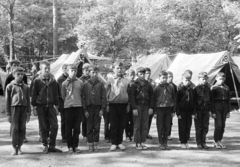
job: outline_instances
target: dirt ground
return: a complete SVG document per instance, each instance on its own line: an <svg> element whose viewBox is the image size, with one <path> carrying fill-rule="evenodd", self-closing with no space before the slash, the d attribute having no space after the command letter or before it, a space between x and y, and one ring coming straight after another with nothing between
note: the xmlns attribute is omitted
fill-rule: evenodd
<svg viewBox="0 0 240 167"><path fill-rule="evenodd" d="M231 118L227 120L227 124L224 141L228 148L225 150L218 150L213 148L213 120L211 119L207 144L212 147L208 151L202 150L197 150L194 138L189 144L191 148L190 150L184 150L179 148L177 125L177 120L175 116L174 121L172 136L173 140L169 141L170 151L160 151L158 148L158 144L155 118L153 121L151 132L154 138L147 141L148 150L144 151L135 150L135 144L132 142L128 142L124 141L124 143L127 147L127 151L121 151L109 152L110 144L105 142L103 139L103 122L101 128L101 135L100 150L99 152L89 153L86 143L82 141L82 137L80 137L81 141L80 146L83 152L79 154L70 154L66 153L67 149L66 144L62 144L61 141L60 131L58 131L57 142L57 147L62 149L64 153L58 153L42 154L42 144L38 142L39 137L38 132L38 122L37 117L32 116L30 121L27 125L27 137L29 142L23 145L22 150L25 155L12 156L10 155L11 149L11 143L9 133L10 124L8 123L5 115L1 113L0 116L0 167L59 167L57 166L66 167L74 166L91 167L97 167L101 166L106 167L110 166L113 167L125 167L129 166L134 167L146 166L187 167L224 167L228 166L235 167L240 167L240 157L239 159L240 151L240 113L231 113ZM3 105L4 101L2 97L0 97L0 112L4 109ZM191 137L195 136L193 125L191 133Z"/></svg>

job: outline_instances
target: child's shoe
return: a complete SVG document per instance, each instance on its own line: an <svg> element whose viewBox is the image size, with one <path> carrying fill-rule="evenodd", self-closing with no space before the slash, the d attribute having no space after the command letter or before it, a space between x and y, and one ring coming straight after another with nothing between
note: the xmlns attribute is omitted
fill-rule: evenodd
<svg viewBox="0 0 240 167"><path fill-rule="evenodd" d="M142 150L142 145L140 143L136 143L136 149L138 150Z"/></svg>
<svg viewBox="0 0 240 167"><path fill-rule="evenodd" d="M165 149L166 150L170 150L169 146L166 144L164 145Z"/></svg>
<svg viewBox="0 0 240 167"><path fill-rule="evenodd" d="M48 154L48 146L45 146L43 150L44 155L45 154Z"/></svg>
<svg viewBox="0 0 240 167"><path fill-rule="evenodd" d="M132 137L130 135L129 139L131 143L132 140Z"/></svg>
<svg viewBox="0 0 240 167"><path fill-rule="evenodd" d="M22 155L24 153L21 151L21 147L18 147L18 155Z"/></svg>
<svg viewBox="0 0 240 167"><path fill-rule="evenodd" d="M110 148L110 151L115 151L117 149L117 145L112 144Z"/></svg>
<svg viewBox="0 0 240 167"><path fill-rule="evenodd" d="M99 151L98 144L96 143L95 142L93 147L94 151L97 151L95 152Z"/></svg>
<svg viewBox="0 0 240 167"><path fill-rule="evenodd" d="M222 149L226 149L227 147L223 144L222 143L220 140L218 143Z"/></svg>
<svg viewBox="0 0 240 167"><path fill-rule="evenodd" d="M180 148L184 149L188 149L187 148L185 144L181 144Z"/></svg>
<svg viewBox="0 0 240 167"><path fill-rule="evenodd" d="M199 149L203 149L202 145L200 144L198 144L197 147Z"/></svg>
<svg viewBox="0 0 240 167"><path fill-rule="evenodd" d="M219 142L214 142L214 147L218 149L219 149L223 148L219 145Z"/></svg>
<svg viewBox="0 0 240 167"><path fill-rule="evenodd" d="M168 140L172 140L171 136L168 136Z"/></svg>
<svg viewBox="0 0 240 167"><path fill-rule="evenodd" d="M18 152L17 147L13 147L13 149L11 153L11 155L18 155Z"/></svg>
<svg viewBox="0 0 240 167"><path fill-rule="evenodd" d="M73 153L73 149L70 147L68 150L69 155L70 154Z"/></svg>
<svg viewBox="0 0 240 167"><path fill-rule="evenodd" d="M142 149L145 150L147 150L148 149L146 145L144 143L140 144L142 145Z"/></svg>
<svg viewBox="0 0 240 167"><path fill-rule="evenodd" d="M190 148L188 144L186 143L185 145L188 150Z"/></svg>
<svg viewBox="0 0 240 167"><path fill-rule="evenodd" d="M126 148L123 144L119 144L118 147L120 150L126 150Z"/></svg>
<svg viewBox="0 0 240 167"><path fill-rule="evenodd" d="M162 143L159 147L160 150L165 150L166 149L164 145Z"/></svg>
<svg viewBox="0 0 240 167"><path fill-rule="evenodd" d="M209 148L206 144L205 142L203 145L202 143L202 148L205 149L209 149Z"/></svg>
<svg viewBox="0 0 240 167"><path fill-rule="evenodd" d="M74 150L75 153L81 153L81 151L77 146Z"/></svg>

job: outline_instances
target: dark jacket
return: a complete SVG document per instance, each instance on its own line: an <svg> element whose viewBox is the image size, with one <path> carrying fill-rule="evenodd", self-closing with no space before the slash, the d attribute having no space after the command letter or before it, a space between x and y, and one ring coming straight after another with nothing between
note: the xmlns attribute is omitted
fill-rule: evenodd
<svg viewBox="0 0 240 167"><path fill-rule="evenodd" d="M88 76L82 75L79 79L84 83L90 79L90 76Z"/></svg>
<svg viewBox="0 0 240 167"><path fill-rule="evenodd" d="M11 115L11 107L20 106L26 106L27 108L27 113L31 114L30 101L30 94L29 89L27 85L23 83L17 83L14 79L6 88L6 109L7 115Z"/></svg>
<svg viewBox="0 0 240 167"><path fill-rule="evenodd" d="M13 75L12 74L12 73L8 75L5 82L4 91L6 90L7 85L11 83L14 79ZM23 82L27 85L28 84L27 81L27 77L24 73L23 78Z"/></svg>
<svg viewBox="0 0 240 167"><path fill-rule="evenodd" d="M97 80L94 81L90 79L87 81L86 81L83 87L83 108L85 111L86 113L88 105L97 105L101 106L103 111L105 111L107 104L106 94L106 90L103 83L97 79Z"/></svg>
<svg viewBox="0 0 240 167"><path fill-rule="evenodd" d="M132 107L133 110L138 108L137 107L138 105L142 106L146 105L153 109L154 107L154 96L153 89L151 85L148 81L144 80L141 80L137 79L134 83L131 88L130 95L130 103Z"/></svg>
<svg viewBox="0 0 240 167"><path fill-rule="evenodd" d="M211 105L212 101L211 96L211 88L209 84L205 85L198 85L194 88L194 92L196 99L196 110L197 112L202 111L209 111L207 112L211 111Z"/></svg>
<svg viewBox="0 0 240 167"><path fill-rule="evenodd" d="M32 100L31 104L34 106L54 106L52 105L58 106L59 100L58 89L58 85L53 75L51 74L49 75L49 79L47 82L46 79L41 75L39 75L33 82L32 99Z"/></svg>
<svg viewBox="0 0 240 167"><path fill-rule="evenodd" d="M32 78L32 80L30 86L30 96L32 97L33 83L35 79L39 76L39 74L35 74Z"/></svg>
<svg viewBox="0 0 240 167"><path fill-rule="evenodd" d="M177 86L173 83L168 83L173 86L175 95L177 94Z"/></svg>
<svg viewBox="0 0 240 167"><path fill-rule="evenodd" d="M230 106L231 108L230 97L230 90L228 86L224 84L222 85L221 85L216 84L211 87L212 103L212 113L215 113L216 112L215 107L215 103L220 101L220 102L224 101L227 103L229 110L228 108L228 113L229 113L231 109Z"/></svg>
<svg viewBox="0 0 240 167"><path fill-rule="evenodd" d="M167 83L163 84L160 84L155 88L154 92L154 96L155 100L154 105L155 108L162 107L174 107L174 109L171 111L175 112L175 105L176 98L173 86Z"/></svg>
<svg viewBox="0 0 240 167"><path fill-rule="evenodd" d="M64 107L64 101L61 94L62 87L62 83L69 77L63 74L57 79L59 94L58 92L59 98L59 109L63 109Z"/></svg>
<svg viewBox="0 0 240 167"><path fill-rule="evenodd" d="M193 87L190 85L186 87L181 83L178 88L178 89L176 97L176 111L178 116L179 116L181 112L188 112L192 114L195 114L195 97Z"/></svg>

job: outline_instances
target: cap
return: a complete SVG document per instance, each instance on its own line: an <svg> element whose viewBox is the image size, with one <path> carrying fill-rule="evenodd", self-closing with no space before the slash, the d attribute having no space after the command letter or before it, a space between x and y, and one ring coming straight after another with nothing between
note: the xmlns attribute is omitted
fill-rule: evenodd
<svg viewBox="0 0 240 167"><path fill-rule="evenodd" d="M99 68L98 67L94 65L90 65L88 69L90 71L99 71Z"/></svg>
<svg viewBox="0 0 240 167"><path fill-rule="evenodd" d="M208 78L208 74L205 72L200 72L198 76L198 78Z"/></svg>
<svg viewBox="0 0 240 167"><path fill-rule="evenodd" d="M21 67L17 67L13 69L12 73L15 74L17 72L24 72L24 69Z"/></svg>
<svg viewBox="0 0 240 167"><path fill-rule="evenodd" d="M69 64L68 67L68 69L73 69L77 70L77 66L74 64Z"/></svg>
<svg viewBox="0 0 240 167"><path fill-rule="evenodd" d="M139 67L138 69L137 67L136 73L140 73L138 72L142 73L145 73L145 68L141 67Z"/></svg>

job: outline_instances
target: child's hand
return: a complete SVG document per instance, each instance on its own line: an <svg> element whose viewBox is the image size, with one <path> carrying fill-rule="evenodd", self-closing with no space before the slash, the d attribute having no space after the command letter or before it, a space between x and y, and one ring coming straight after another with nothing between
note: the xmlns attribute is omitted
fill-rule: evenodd
<svg viewBox="0 0 240 167"><path fill-rule="evenodd" d="M148 115L152 115L153 113L153 109L150 108L148 113L150 114Z"/></svg>
<svg viewBox="0 0 240 167"><path fill-rule="evenodd" d="M228 113L226 117L229 118L230 118L230 113Z"/></svg>
<svg viewBox="0 0 240 167"><path fill-rule="evenodd" d="M59 113L58 108L59 107L55 106L54 107L56 114L57 116Z"/></svg>
<svg viewBox="0 0 240 167"><path fill-rule="evenodd" d="M175 113L173 113L171 114L172 118L175 116Z"/></svg>
<svg viewBox="0 0 240 167"><path fill-rule="evenodd" d="M211 118L212 116L212 112L210 110L209 115Z"/></svg>
<svg viewBox="0 0 240 167"><path fill-rule="evenodd" d="M193 115L192 116L193 119L197 119L197 114Z"/></svg>
<svg viewBox="0 0 240 167"><path fill-rule="evenodd" d="M157 114L154 114L154 118L156 119L157 118Z"/></svg>
<svg viewBox="0 0 240 167"><path fill-rule="evenodd" d="M88 118L89 116L89 114L87 110L85 113L85 117Z"/></svg>
<svg viewBox="0 0 240 167"><path fill-rule="evenodd" d="M216 114L212 114L212 118L215 119L216 119Z"/></svg>
<svg viewBox="0 0 240 167"><path fill-rule="evenodd" d="M107 105L106 111L109 112L109 105Z"/></svg>
<svg viewBox="0 0 240 167"><path fill-rule="evenodd" d="M37 112L36 107L33 107L33 114L34 116L38 116Z"/></svg>
<svg viewBox="0 0 240 167"><path fill-rule="evenodd" d="M130 104L128 105L126 111L127 109L127 113L131 112L130 111Z"/></svg>
<svg viewBox="0 0 240 167"><path fill-rule="evenodd" d="M103 111L101 109L99 113L100 119L103 115Z"/></svg>
<svg viewBox="0 0 240 167"><path fill-rule="evenodd" d="M138 112L136 108L135 110L134 108L133 113L134 116L138 116Z"/></svg>
<svg viewBox="0 0 240 167"><path fill-rule="evenodd" d="M28 123L30 120L30 114L27 114L27 117L26 122Z"/></svg>
<svg viewBox="0 0 240 167"><path fill-rule="evenodd" d="M178 119L181 119L181 116L179 114Z"/></svg>
<svg viewBox="0 0 240 167"><path fill-rule="evenodd" d="M12 116L8 115L8 122L11 123L11 117Z"/></svg>

